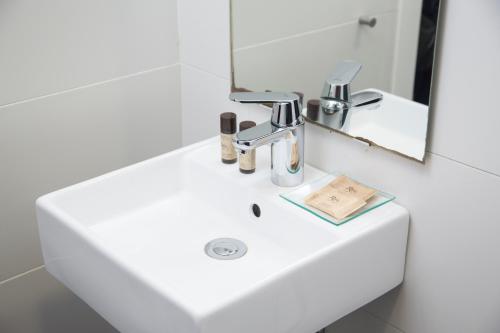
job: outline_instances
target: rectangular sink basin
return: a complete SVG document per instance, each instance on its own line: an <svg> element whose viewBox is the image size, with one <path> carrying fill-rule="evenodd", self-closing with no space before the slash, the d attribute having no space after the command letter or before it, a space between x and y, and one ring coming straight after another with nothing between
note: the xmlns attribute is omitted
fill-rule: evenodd
<svg viewBox="0 0 500 333"><path fill-rule="evenodd" d="M250 175L240 174L237 165L221 164L218 138L213 138L110 173L46 195L37 200L37 215L44 259L47 270L122 332L210 333L313 333L402 283L409 216L406 210L394 203L389 203L341 226L329 224L280 198L278 194L291 190L274 186L270 180L270 153L266 147L257 150L257 171ZM305 165L306 182L324 176L323 172ZM240 242L218 243L207 248L209 241L221 238L235 239ZM216 257L207 255L206 250Z"/></svg>

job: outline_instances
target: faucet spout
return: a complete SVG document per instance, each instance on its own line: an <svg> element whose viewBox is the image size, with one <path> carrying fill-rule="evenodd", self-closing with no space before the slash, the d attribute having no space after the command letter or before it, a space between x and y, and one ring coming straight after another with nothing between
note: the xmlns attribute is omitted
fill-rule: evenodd
<svg viewBox="0 0 500 333"><path fill-rule="evenodd" d="M288 132L288 128L283 128L277 127L271 124L271 122L266 122L256 126L237 133L233 141L233 145L238 151L243 152L257 148L263 145L269 144L274 142L285 136Z"/></svg>

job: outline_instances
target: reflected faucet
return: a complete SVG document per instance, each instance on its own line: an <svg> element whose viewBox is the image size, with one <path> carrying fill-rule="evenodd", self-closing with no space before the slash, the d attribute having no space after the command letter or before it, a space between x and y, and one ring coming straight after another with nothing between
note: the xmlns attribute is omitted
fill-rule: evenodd
<svg viewBox="0 0 500 333"><path fill-rule="evenodd" d="M380 102L384 96L378 92L368 91L363 91L351 94L351 83L363 66L355 61L343 61L338 63L333 73L326 81L320 99L320 105L323 112L332 115L340 111L341 111L340 119L344 119L344 121L340 121L340 126L342 126L347 116L347 112L351 109Z"/></svg>
<svg viewBox="0 0 500 333"><path fill-rule="evenodd" d="M244 154L245 152L259 147L266 144L271 144L271 179L274 184L285 187L290 187L299 185L303 182L304 174L304 120L301 114L301 106L298 95L291 93L267 92L238 92L229 94L229 99L236 102L245 103L273 103L271 120L251 128L238 132L233 140L233 144L237 150Z"/></svg>

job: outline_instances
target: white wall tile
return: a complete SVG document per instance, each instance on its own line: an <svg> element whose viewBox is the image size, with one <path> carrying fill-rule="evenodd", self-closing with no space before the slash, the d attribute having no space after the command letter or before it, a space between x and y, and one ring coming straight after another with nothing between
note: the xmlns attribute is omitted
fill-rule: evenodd
<svg viewBox="0 0 500 333"><path fill-rule="evenodd" d="M430 149L435 152L481 169L500 175L500 157L498 143L500 116L498 101L500 69L500 39L497 35L500 30L500 2L495 0L477 2L455 1L445 2L441 37L439 41L440 54L437 85L434 90L437 95L431 114L433 118L431 125L433 135Z"/></svg>
<svg viewBox="0 0 500 333"><path fill-rule="evenodd" d="M181 77L182 85L182 141L184 146L219 134L220 132L220 122L219 114L225 112L235 112L238 117L238 122L244 120L253 120L257 122L261 122L270 119L270 111L259 106L244 106L238 103L231 102L228 97L230 90L230 84L229 80L221 78L212 74L187 65L182 65L182 73ZM255 110L255 114L251 115L247 112Z"/></svg>
<svg viewBox="0 0 500 333"><path fill-rule="evenodd" d="M0 105L6 104L120 76L171 64L178 62L177 35L177 15L176 0L159 1L121 0L101 1L97 0L77 1L53 0L44 1L28 0L0 1Z"/></svg>
<svg viewBox="0 0 500 333"><path fill-rule="evenodd" d="M230 37L229 0L178 0L179 24L180 48L180 54L181 62L198 68L226 79L230 78Z"/></svg>
<svg viewBox="0 0 500 333"><path fill-rule="evenodd" d="M7 107L0 108L0 150L1 154L0 173L0 281L42 264L34 211L34 201L40 195L103 173L168 151L181 146L180 83L180 65L131 77Z"/></svg>
<svg viewBox="0 0 500 333"><path fill-rule="evenodd" d="M88 333L114 333L118 332L87 305L47 273L43 267L31 273L0 285L0 332L5 333Z"/></svg>

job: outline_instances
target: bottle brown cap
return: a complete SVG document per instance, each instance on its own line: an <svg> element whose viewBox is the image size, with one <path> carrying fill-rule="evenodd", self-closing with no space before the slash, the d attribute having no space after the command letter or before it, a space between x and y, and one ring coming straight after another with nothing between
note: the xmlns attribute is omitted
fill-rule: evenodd
<svg viewBox="0 0 500 333"><path fill-rule="evenodd" d="M220 129L221 133L228 134L232 134L236 133L236 114L231 112L220 113Z"/></svg>
<svg viewBox="0 0 500 333"><path fill-rule="evenodd" d="M253 121L243 121L239 123L239 131L242 131L252 127L255 127L256 125L257 124Z"/></svg>
<svg viewBox="0 0 500 333"><path fill-rule="evenodd" d="M312 99L307 101L307 117L313 120L317 120L318 118L320 106L320 101L317 99Z"/></svg>

